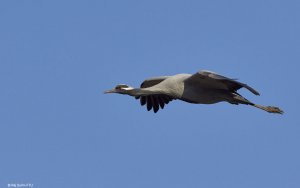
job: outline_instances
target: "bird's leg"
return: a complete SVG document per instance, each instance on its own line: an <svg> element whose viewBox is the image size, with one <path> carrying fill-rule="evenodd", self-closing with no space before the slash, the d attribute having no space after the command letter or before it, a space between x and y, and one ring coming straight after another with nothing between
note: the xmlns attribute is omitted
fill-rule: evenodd
<svg viewBox="0 0 300 188"><path fill-rule="evenodd" d="M284 111L277 107L271 106L264 106L256 104L251 105L257 108L261 109L270 113L274 113L283 114L284 112Z"/></svg>
<svg viewBox="0 0 300 188"><path fill-rule="evenodd" d="M251 102L245 98L238 94L234 94L233 101L234 101L233 104L244 104L253 106L257 108L265 111L271 113L283 114L284 112L284 111L277 107L271 106L265 106L257 104L255 104Z"/></svg>

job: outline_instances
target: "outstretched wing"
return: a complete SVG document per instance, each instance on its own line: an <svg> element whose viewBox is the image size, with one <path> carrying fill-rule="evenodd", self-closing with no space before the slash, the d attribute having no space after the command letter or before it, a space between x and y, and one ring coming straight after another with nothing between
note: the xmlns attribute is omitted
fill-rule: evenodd
<svg viewBox="0 0 300 188"><path fill-rule="evenodd" d="M236 81L236 80L225 77L213 72L203 70L205 71L200 71L188 78L187 81L195 82L195 84L199 84L203 87L209 88L220 89L228 90L232 92L235 92L240 89L244 87L245 88L252 92L252 93L256 95L260 95L256 90L246 84Z"/></svg>
<svg viewBox="0 0 300 188"><path fill-rule="evenodd" d="M147 105L147 109L149 112L152 108L155 114L160 108L163 109L165 105L169 103L171 101L175 99L170 96L162 94L155 94L157 95L139 96L135 97L136 99L140 99L140 103L142 106ZM151 87L158 84L169 77L170 76L163 76L159 77L156 77L148 79L143 82L140 87L143 88Z"/></svg>

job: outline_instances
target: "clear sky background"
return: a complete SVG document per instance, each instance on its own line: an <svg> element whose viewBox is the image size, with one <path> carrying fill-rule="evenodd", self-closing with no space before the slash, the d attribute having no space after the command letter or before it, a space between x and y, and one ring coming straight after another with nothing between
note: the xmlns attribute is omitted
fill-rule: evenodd
<svg viewBox="0 0 300 188"><path fill-rule="evenodd" d="M7 187L7 183L32 183L35 187L54 188L63 187L134 188L255 188L300 188L300 123L299 113L300 23L300 2L291 0L255 0L249 1L229 0L177 1L171 0L131 1L113 0L75 1L6 0L0 2L0 147L1 151L0 170L0 187ZM149 112L132 97L117 95L103 95L104 90L113 88L116 84L124 83L137 87L147 77L184 73L193 73L202 69L211 70L246 83L258 90L262 95L258 97L245 90L239 91L247 98L260 104L278 106L285 110L285 115L275 115L247 106L236 106L225 103L213 105L196 105L175 101L156 114Z"/></svg>

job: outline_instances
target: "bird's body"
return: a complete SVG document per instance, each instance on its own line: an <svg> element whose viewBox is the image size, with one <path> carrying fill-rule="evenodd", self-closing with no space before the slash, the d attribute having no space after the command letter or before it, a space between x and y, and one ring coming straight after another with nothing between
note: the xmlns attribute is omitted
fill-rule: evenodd
<svg viewBox="0 0 300 188"><path fill-rule="evenodd" d="M165 94L175 99L179 99L190 103L201 104L211 104L223 101L222 96L217 96L221 93L220 92L216 92L216 89L207 88L199 87L195 87L195 83L186 80L192 76L191 74L176 74L178 75L171 76L165 79L161 82L151 87L147 88L149 90L159 93Z"/></svg>
<svg viewBox="0 0 300 188"><path fill-rule="evenodd" d="M146 80L142 83L140 88L133 88L126 85L118 85L115 89L104 92L107 93L118 93L133 96L137 99L140 99L141 105L146 105L149 112L152 108L155 113L161 108L162 110L165 105L169 103L170 101L178 99L189 103L200 104L212 104L225 101L234 104L242 104L251 105L271 113L283 113L283 111L276 107L268 106L263 106L252 103L237 93L237 90L244 87L256 95L260 95L257 91L245 84L229 78L220 75L210 71L200 71L195 74L179 74L171 76L154 77Z"/></svg>

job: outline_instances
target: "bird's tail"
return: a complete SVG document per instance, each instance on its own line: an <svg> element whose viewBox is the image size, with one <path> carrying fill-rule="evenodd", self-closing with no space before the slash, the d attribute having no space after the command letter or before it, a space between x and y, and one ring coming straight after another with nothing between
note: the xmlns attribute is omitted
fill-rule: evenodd
<svg viewBox="0 0 300 188"><path fill-rule="evenodd" d="M271 106L264 106L256 104L253 104L254 107L258 108L267 112L272 113L283 114L284 112L284 111L277 107Z"/></svg>

